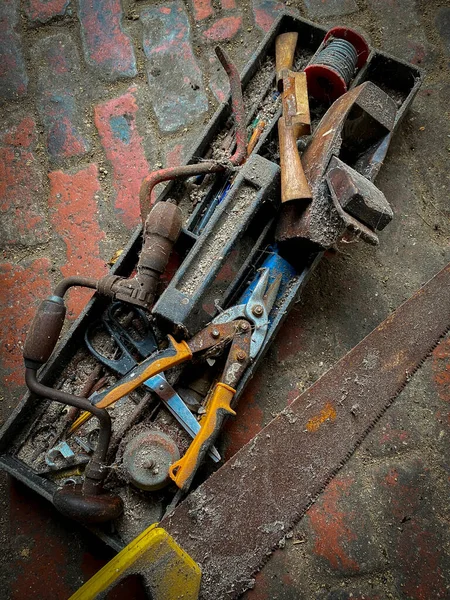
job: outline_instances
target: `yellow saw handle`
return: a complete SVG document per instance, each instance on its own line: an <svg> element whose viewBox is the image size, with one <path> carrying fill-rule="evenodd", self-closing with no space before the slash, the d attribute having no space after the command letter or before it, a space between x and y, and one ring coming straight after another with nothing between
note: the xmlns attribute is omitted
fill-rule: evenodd
<svg viewBox="0 0 450 600"><path fill-rule="evenodd" d="M236 415L235 411L231 409L230 404L236 390L226 384L219 382L216 385L207 406L207 410L204 416L200 422L201 428L192 442L184 456L169 467L169 475L179 488L184 491L188 490L197 470L209 449L213 444L221 429L224 418L227 414Z"/></svg>

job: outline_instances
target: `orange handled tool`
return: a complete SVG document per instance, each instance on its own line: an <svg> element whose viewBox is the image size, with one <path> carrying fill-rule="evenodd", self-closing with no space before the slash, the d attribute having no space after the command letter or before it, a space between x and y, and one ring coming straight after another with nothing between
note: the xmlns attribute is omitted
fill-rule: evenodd
<svg viewBox="0 0 450 600"><path fill-rule="evenodd" d="M234 336L239 323L235 321L219 325L210 325L197 334L187 342L185 341L177 342L172 336L168 335L169 346L164 350L152 355L139 364L129 373L122 378L118 383L102 392L97 392L90 397L90 403L100 408L106 408L131 392L148 379L160 373L192 358L194 354L208 350L229 343Z"/></svg>
<svg viewBox="0 0 450 600"><path fill-rule="evenodd" d="M236 415L235 411L231 409L230 404L235 393L235 389L223 383L218 382L215 387L207 405L205 414L200 422L201 427L199 431L183 457L171 465L169 469L169 474L171 478L181 490L186 491L188 490L198 468L202 463L206 454L213 444L221 429L224 420L227 415Z"/></svg>

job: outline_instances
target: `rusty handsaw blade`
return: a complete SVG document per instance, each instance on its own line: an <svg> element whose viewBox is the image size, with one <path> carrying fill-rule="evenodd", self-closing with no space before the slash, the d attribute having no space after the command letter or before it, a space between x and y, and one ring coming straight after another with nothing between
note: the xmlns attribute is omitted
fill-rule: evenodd
<svg viewBox="0 0 450 600"><path fill-rule="evenodd" d="M264 564L279 541L294 525L357 448L450 327L450 263L382 323L258 434L231 459L190 495L161 524L202 568L201 600L235 599L248 588L252 577Z"/></svg>

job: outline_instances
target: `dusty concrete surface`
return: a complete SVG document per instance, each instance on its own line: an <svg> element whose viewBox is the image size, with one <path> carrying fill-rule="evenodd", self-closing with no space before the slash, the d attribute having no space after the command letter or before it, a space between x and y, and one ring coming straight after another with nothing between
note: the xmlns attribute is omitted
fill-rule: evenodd
<svg viewBox="0 0 450 600"><path fill-rule="evenodd" d="M361 28L375 46L425 68L425 83L396 135L377 183L390 201L395 214L393 222L381 233L379 249L353 243L344 252L327 253L240 404L240 417L226 429L229 456L320 375L449 260L449 187L450 126L448 101L450 90L450 10L445 2L351 0L274 2L270 0L174 3L124 0L120 2L9 0L1 7L3 23L0 44L7 75L0 73L3 92L1 148L2 250L0 305L2 391L1 414L3 422L24 391L20 348L38 300L64 275L76 272L98 276L107 271L105 262L125 241L138 219L137 203L130 203L148 169L182 161L190 142L200 133L223 93L223 77L212 59L212 42L219 40L241 68L276 15L284 6L326 26L342 24ZM247 594L248 599L450 598L449 559L449 385L450 345L448 340L436 350L350 462L256 578L255 589ZM38 598L66 598L112 554L104 546L59 515L33 492L1 475L1 596L16 600L32 594ZM197 91L195 117L190 112L174 132L170 128L171 100L183 84L183 61L189 62L188 102ZM143 597L138 582L132 581L107 597ZM70 299L71 319L77 315L87 298L81 294ZM167 46L156 62L151 59L162 39ZM154 26L155 12L162 7L164 18ZM173 49L172 31L184 42ZM158 88L154 80L169 73ZM155 110L163 98L164 110Z"/></svg>

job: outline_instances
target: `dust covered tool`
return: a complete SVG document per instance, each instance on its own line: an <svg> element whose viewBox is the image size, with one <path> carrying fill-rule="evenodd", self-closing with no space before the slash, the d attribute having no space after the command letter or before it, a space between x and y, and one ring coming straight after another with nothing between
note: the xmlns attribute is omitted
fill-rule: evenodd
<svg viewBox="0 0 450 600"><path fill-rule="evenodd" d="M116 556L112 559L98 572L85 583L69 600L94 600L102 597L116 586L118 582L126 578L131 574L139 573L143 579L146 588L151 596L152 600L198 600L201 577L201 571L198 565L176 542L167 532L156 524L152 524L131 542Z"/></svg>
<svg viewBox="0 0 450 600"><path fill-rule="evenodd" d="M323 46L311 62L305 69L310 94L316 99L331 103L342 95L348 90L348 86L355 73L365 65L370 53L369 45L362 35L356 31L347 27L338 26L329 30L324 39Z"/></svg>
<svg viewBox="0 0 450 600"><path fill-rule="evenodd" d="M102 392L93 394L90 399L91 403L98 408L106 408L133 390L150 377L156 376L161 372L191 359L199 353L216 356L223 351L226 345L231 344L224 370L219 380L215 385L207 401L206 411L200 422L200 429L184 456L170 467L169 474L181 490L187 491L197 470L218 434L226 415L235 413L231 406L238 382L249 363L257 356L264 342L269 324L269 314L275 302L281 279L281 274L269 286L269 269L263 269L258 282L246 303L231 307L218 316L213 322L188 341L177 342L172 336L168 336L169 347L145 360L113 387Z"/></svg>
<svg viewBox="0 0 450 600"><path fill-rule="evenodd" d="M135 307L127 307L121 303L114 303L107 308L100 320L88 326L85 333L85 339L86 345L93 356L101 363L120 375L124 376L135 368L142 359L146 358L158 348L151 328L151 324L145 312ZM160 373L143 382L144 386L156 394L168 410L192 438L198 433L200 426L197 420L178 393L168 382L163 373ZM117 309L126 307L127 311L135 312L139 318L139 336L131 335L127 327L117 318ZM103 349L99 348L95 342L95 334L103 329L110 336L114 349L120 351L120 355L113 358L108 357ZM74 423L70 429L70 433L73 433L90 418L91 414L85 411ZM217 463L221 458L216 448L212 447L210 453L212 460Z"/></svg>
<svg viewBox="0 0 450 600"><path fill-rule="evenodd" d="M194 560L201 562L202 574L201 600L231 600L240 596L254 581L253 576L264 564L273 550L347 461L393 402L413 375L450 327L450 263L410 298L306 391L298 397L239 451L160 523ZM202 536L191 536L201 522ZM230 503L230 490L234 490L234 501ZM358 412L353 411L356 403L360 406Z"/></svg>
<svg viewBox="0 0 450 600"><path fill-rule="evenodd" d="M318 251L328 248L339 240L347 229L353 230L354 234L372 245L378 244L377 230L382 229L392 217L392 212L385 198L372 182L379 170L386 154L396 120L397 109L394 100L372 82L366 82L349 91L333 103L317 126L311 141L302 156L302 162L305 174L311 188L313 199L305 208L292 203L283 203L276 229L276 238L283 252L294 255L302 248Z"/></svg>
<svg viewBox="0 0 450 600"><path fill-rule="evenodd" d="M224 307L229 305L230 299L227 295L231 279L224 277L224 272L230 273L232 279L238 278L241 270L255 263L261 252L267 244L265 240L273 222L279 202L278 186L280 169L276 164L258 155L252 154L240 170L226 196L217 207L181 265L151 311L163 328L171 332L180 332L185 337L190 336L202 329L217 314L217 305Z"/></svg>
<svg viewBox="0 0 450 600"><path fill-rule="evenodd" d="M276 67L278 87L281 92L283 110L278 122L278 130L281 174L281 203L293 201L303 206L311 201L312 197L309 185L304 173L297 145L299 137L309 134L311 124L306 76L305 72L298 72L292 71L298 36L298 32L290 32L279 35L276 40Z"/></svg>

